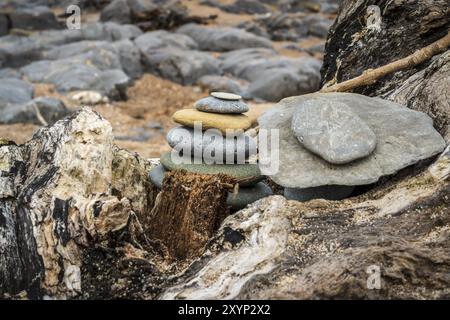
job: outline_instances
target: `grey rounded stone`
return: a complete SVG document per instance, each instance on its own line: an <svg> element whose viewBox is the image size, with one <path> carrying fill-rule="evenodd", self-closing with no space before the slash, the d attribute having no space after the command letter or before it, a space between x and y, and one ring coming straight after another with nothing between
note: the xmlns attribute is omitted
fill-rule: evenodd
<svg viewBox="0 0 450 320"><path fill-rule="evenodd" d="M165 173L165 170L163 166L162 165L158 165L150 170L149 175L150 180L157 188L161 189Z"/></svg>
<svg viewBox="0 0 450 320"><path fill-rule="evenodd" d="M225 92L211 92L210 94L211 96L222 100L237 101L243 98L242 97L242 96L236 94Z"/></svg>
<svg viewBox="0 0 450 320"><path fill-rule="evenodd" d="M314 199L339 200L347 198L351 195L354 190L354 186L346 186L331 185L327 186L316 187L306 188L285 188L284 195L287 199L291 200L302 201L308 201Z"/></svg>
<svg viewBox="0 0 450 320"><path fill-rule="evenodd" d="M217 98L213 97L206 97L196 102L195 107L197 110L205 112L227 114L240 114L249 111L248 105L240 101L233 101L221 100Z"/></svg>
<svg viewBox="0 0 450 320"><path fill-rule="evenodd" d="M444 140L434 128L432 119L424 113L412 110L396 103L378 98L374 98L352 93L317 93L283 99L277 106L265 112L258 120L261 129L267 130L269 142L272 137L272 132L277 135L279 144L269 144L266 155L259 153L260 167L262 174L267 175L276 183L284 187L297 188L305 188L328 185L362 185L374 183L379 180L381 176L391 175L406 167L433 156L443 151L446 144ZM371 155L365 158L342 165L331 164L308 150L299 142L291 129L292 116L299 106L305 101L319 97L332 101L344 103L366 123L375 133L377 137L377 147ZM275 163L269 156L277 155ZM270 165L275 165L278 170L274 171Z"/></svg>
<svg viewBox="0 0 450 320"><path fill-rule="evenodd" d="M328 162L335 164L343 164L351 162L358 159L366 157L372 153L376 146L376 136L369 126L343 102L335 101L319 98L313 98L299 104L294 113L292 118L291 127L294 134L305 148L321 157Z"/></svg>
<svg viewBox="0 0 450 320"><path fill-rule="evenodd" d="M214 162L222 163L232 161L233 164L238 160L243 161L252 155L256 154L256 143L254 139L248 135L244 134L226 137L220 131L212 129L194 135L194 129L183 126L173 128L169 131L166 137L169 145L174 149L180 152L180 154L186 155L191 157L199 155L204 159L209 160L219 160ZM216 153L216 151L222 152L223 157L219 157Z"/></svg>
<svg viewBox="0 0 450 320"><path fill-rule="evenodd" d="M202 163L198 164L194 163L192 159L186 159L189 163L175 163L171 157L171 152L161 154L160 160L166 170L185 170L192 173L216 175L218 174L222 174L230 176L236 179L237 183L241 186L251 186L265 178L260 174L260 170L258 164L210 164Z"/></svg>
<svg viewBox="0 0 450 320"><path fill-rule="evenodd" d="M240 210L246 207L247 205L265 197L267 197L273 194L271 189L266 183L260 182L250 187L241 187L236 195L230 192L227 198L227 204L235 210Z"/></svg>

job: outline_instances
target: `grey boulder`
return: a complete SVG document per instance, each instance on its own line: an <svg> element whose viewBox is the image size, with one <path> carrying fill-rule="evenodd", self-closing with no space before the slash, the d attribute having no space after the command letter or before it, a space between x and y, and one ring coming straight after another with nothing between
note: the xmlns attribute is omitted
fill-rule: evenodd
<svg viewBox="0 0 450 320"><path fill-rule="evenodd" d="M8 34L9 32L9 20L7 15L3 13L0 12L0 37Z"/></svg>
<svg viewBox="0 0 450 320"><path fill-rule="evenodd" d="M305 188L329 185L341 185L348 186L363 185L373 183L383 176L394 174L401 169L414 164L421 160L429 158L441 152L445 146L445 141L433 127L432 119L426 114L412 110L387 100L348 93L318 93L284 99L275 107L267 111L258 120L261 130L269 130L269 140L271 136L271 129L276 129L279 136L279 143L269 145L266 155L260 153L260 169L263 174L268 175L273 181L282 186L292 188ZM344 165L337 165L331 164L309 151L300 144L291 129L291 123L294 112L304 101L320 98L333 102L344 103L368 125L377 137L377 147L370 156ZM271 161L270 155L276 159Z"/></svg>
<svg viewBox="0 0 450 320"><path fill-rule="evenodd" d="M196 83L198 79L205 75L219 74L221 73L217 59L207 53L193 50L186 50L170 47L165 48L143 53L143 63L146 70L163 78L185 85L190 85Z"/></svg>
<svg viewBox="0 0 450 320"><path fill-rule="evenodd" d="M27 102L33 98L34 93L34 89L32 85L22 80L18 79L11 78L9 79L5 78L0 80L0 107L3 107L9 104L18 104Z"/></svg>
<svg viewBox="0 0 450 320"><path fill-rule="evenodd" d="M8 124L15 123L25 123L42 124L37 115L38 111L40 114L48 124L52 124L64 117L68 116L70 112L61 100L55 98L45 97L40 97L30 101L27 103L16 105L11 104L3 109L0 109L0 123Z"/></svg>
<svg viewBox="0 0 450 320"><path fill-rule="evenodd" d="M229 192L227 199L227 204L234 210L240 210L244 208L248 205L258 200L272 195L273 194L271 189L268 185L263 182L257 182L254 186L244 187L240 187L238 193L236 194Z"/></svg>
<svg viewBox="0 0 450 320"><path fill-rule="evenodd" d="M101 11L100 18L101 21L109 21L121 24L128 24L132 22L131 17L131 11L126 0L114 0L109 4Z"/></svg>
<svg viewBox="0 0 450 320"><path fill-rule="evenodd" d="M198 49L197 43L193 39L186 35L182 34L173 33L163 30L147 32L139 36L134 40L139 49L144 53L149 54L155 50L167 48L169 47L187 50L193 50Z"/></svg>
<svg viewBox="0 0 450 320"><path fill-rule="evenodd" d="M238 49L259 47L272 48L272 44L268 39L257 36L241 29L228 27L206 27L193 24L188 24L179 28L177 32L183 34L187 35L196 41L200 49L200 50L211 51L229 51Z"/></svg>
<svg viewBox="0 0 450 320"><path fill-rule="evenodd" d="M205 89L210 92L219 91L228 92L241 95L245 90L248 85L247 81L226 76L216 75L205 75L198 79L196 83L199 86Z"/></svg>
<svg viewBox="0 0 450 320"><path fill-rule="evenodd" d="M0 78L12 78L21 79L22 75L20 71L16 69L8 68L3 68L5 69L0 69Z"/></svg>
<svg viewBox="0 0 450 320"><path fill-rule="evenodd" d="M319 88L320 82L320 72L321 62L316 59L303 57L299 58L290 58L279 56L275 51L264 48L251 48L232 51L224 54L220 56L221 66L224 72L232 74L234 77L241 78L248 81L249 85L243 94L245 98L249 99L253 98L276 102L285 97L313 92Z"/></svg>
<svg viewBox="0 0 450 320"><path fill-rule="evenodd" d="M326 99L316 98L318 99L311 99L299 104L297 110L294 112L291 125L292 131L299 141L305 148L321 157L328 162L335 164L344 164L370 155L376 147L376 135L364 121L345 104L340 102L333 102Z"/></svg>
<svg viewBox="0 0 450 320"><path fill-rule="evenodd" d="M350 197L355 188L354 186L345 186L329 185L324 186L307 188L284 188L284 195L288 200L305 201L316 199L337 200L341 200Z"/></svg>
<svg viewBox="0 0 450 320"><path fill-rule="evenodd" d="M55 15L48 7L42 6L35 6L31 8L19 9L14 10L8 14L11 25L11 27L16 29L33 30L56 29L62 28L60 24L56 19Z"/></svg>

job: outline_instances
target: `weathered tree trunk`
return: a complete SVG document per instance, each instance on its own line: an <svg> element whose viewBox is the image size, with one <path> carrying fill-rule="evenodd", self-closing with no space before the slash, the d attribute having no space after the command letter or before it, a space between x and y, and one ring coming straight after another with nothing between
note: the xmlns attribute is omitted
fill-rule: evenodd
<svg viewBox="0 0 450 320"><path fill-rule="evenodd" d="M381 0L370 1L366 0L356 1L344 0L341 4L338 16L329 33L322 71L322 79L323 85L330 85L354 78L360 75L368 69L374 69L405 57L444 37L450 29L450 9L447 0L428 1L424 0L399 1ZM449 51L419 65L384 76L375 83L355 89L354 92L360 93L371 96L380 96L403 104L410 108L428 113L435 121L436 127L442 135L450 139L450 65ZM380 30L373 29L367 26L368 15L367 9L370 4L379 6L381 14Z"/></svg>
<svg viewBox="0 0 450 320"><path fill-rule="evenodd" d="M89 109L83 109L67 119L57 122L54 126L42 129L36 133L31 141L21 146L4 142L0 147L0 297L18 295L33 298L40 298L46 295L57 297L71 297L81 292L81 270L83 254L86 248L104 242L117 231L132 227L137 237L136 217L149 212L152 206L152 188L147 178L149 163L114 146L111 124Z"/></svg>
<svg viewBox="0 0 450 320"><path fill-rule="evenodd" d="M175 258L182 259L197 255L219 226L222 221L228 214L226 202L229 189L227 186L234 183L232 178L225 176L218 176L194 174L188 174L182 170L171 173L167 173L161 190L156 199L154 208L150 214L147 233L154 239L159 239L167 247L170 254Z"/></svg>

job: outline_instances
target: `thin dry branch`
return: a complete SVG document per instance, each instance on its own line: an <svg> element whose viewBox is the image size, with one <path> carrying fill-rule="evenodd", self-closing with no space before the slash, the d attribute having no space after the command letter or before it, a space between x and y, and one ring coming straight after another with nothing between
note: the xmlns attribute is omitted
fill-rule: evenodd
<svg viewBox="0 0 450 320"><path fill-rule="evenodd" d="M375 69L369 69L364 71L362 75L346 81L327 87L321 89L320 92L346 92L358 87L374 84L379 79L389 74L418 65L429 59L435 55L444 52L450 45L450 30L446 36L421 49L406 57L383 66Z"/></svg>

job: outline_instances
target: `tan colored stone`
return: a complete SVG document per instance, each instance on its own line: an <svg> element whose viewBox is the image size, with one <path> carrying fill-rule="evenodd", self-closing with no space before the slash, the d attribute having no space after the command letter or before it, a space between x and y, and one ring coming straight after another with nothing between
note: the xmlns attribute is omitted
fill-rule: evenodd
<svg viewBox="0 0 450 320"><path fill-rule="evenodd" d="M177 111L173 114L172 119L176 122L183 125L190 127L194 127L194 122L201 122L203 130L214 128L219 130L225 134L227 130L237 131L238 130L244 130L248 129L251 125L251 121L247 116L239 114L239 115L222 114L202 112L195 109L185 109Z"/></svg>

